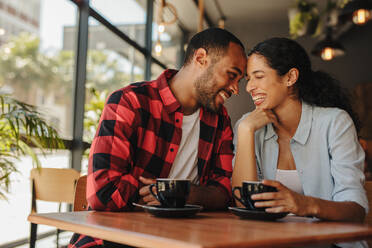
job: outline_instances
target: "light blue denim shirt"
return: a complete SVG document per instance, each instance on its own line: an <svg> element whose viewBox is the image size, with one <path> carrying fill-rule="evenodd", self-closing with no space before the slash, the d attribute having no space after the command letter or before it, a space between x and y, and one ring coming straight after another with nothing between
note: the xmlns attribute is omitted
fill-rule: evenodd
<svg viewBox="0 0 372 248"><path fill-rule="evenodd" d="M299 125L294 136L290 142L290 147L303 188L304 194L326 200L337 201L351 201L360 204L368 213L368 202L364 188L364 179L363 166L365 155L363 150L358 141L355 127L351 118L345 111L337 108L328 108L313 106L302 102L302 112ZM268 124L255 132L255 152L257 164L258 178L275 180L278 160L279 146L277 142L278 137L274 130L272 124ZM235 125L234 145L237 145L237 128L239 124L249 113L246 113ZM366 247L362 241L349 246L352 243L339 245L343 247Z"/></svg>

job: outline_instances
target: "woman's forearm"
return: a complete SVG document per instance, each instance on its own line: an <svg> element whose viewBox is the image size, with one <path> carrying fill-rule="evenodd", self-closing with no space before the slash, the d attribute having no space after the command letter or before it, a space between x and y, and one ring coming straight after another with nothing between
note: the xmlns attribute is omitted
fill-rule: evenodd
<svg viewBox="0 0 372 248"><path fill-rule="evenodd" d="M365 209L358 204L354 202L343 202L329 201L317 198L312 197L308 197L309 206L308 210L310 215L316 217L320 219L336 221L363 222L365 217Z"/></svg>
<svg viewBox="0 0 372 248"><path fill-rule="evenodd" d="M241 185L242 181L246 180L251 181L257 180L257 172L255 154L255 149L254 130L244 129L239 127L237 141L237 147L235 159L234 168L232 176L232 185L233 187Z"/></svg>

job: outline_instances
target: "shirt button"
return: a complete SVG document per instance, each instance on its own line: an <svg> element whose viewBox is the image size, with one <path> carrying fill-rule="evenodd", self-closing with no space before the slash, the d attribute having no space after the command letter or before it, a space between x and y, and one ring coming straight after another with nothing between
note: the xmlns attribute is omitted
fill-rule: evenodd
<svg viewBox="0 0 372 248"><path fill-rule="evenodd" d="M179 119L176 119L176 123L179 123Z"/></svg>
<svg viewBox="0 0 372 248"><path fill-rule="evenodd" d="M175 150L172 148L170 148L170 151L173 152Z"/></svg>

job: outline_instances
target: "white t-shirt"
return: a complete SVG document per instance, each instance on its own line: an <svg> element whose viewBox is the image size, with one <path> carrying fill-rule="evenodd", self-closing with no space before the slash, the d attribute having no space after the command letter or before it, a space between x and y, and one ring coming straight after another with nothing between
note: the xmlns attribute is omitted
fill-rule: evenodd
<svg viewBox="0 0 372 248"><path fill-rule="evenodd" d="M178 152L175 159L170 172L168 178L187 179L190 179L194 184L198 184L197 159L198 149L198 145L200 133L200 109L199 109L190 115L184 115L182 122L182 136Z"/></svg>
<svg viewBox="0 0 372 248"><path fill-rule="evenodd" d="M285 170L277 169L276 178L276 180L280 182L285 186L290 189L298 193L303 194L303 189L302 184L299 177L297 170Z"/></svg>

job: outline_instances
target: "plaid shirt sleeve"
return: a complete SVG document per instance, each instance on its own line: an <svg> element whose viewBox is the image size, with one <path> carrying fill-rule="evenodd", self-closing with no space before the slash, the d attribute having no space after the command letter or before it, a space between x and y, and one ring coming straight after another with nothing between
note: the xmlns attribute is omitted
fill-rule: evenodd
<svg viewBox="0 0 372 248"><path fill-rule="evenodd" d="M222 108L221 114L218 115L218 121L213 147L212 156L210 162L209 169L206 174L207 178L205 184L208 185L214 185L219 187L224 190L231 200L232 195L231 192L232 160L233 158L233 142L232 144L233 134L230 119L225 108L223 106Z"/></svg>
<svg viewBox="0 0 372 248"><path fill-rule="evenodd" d="M125 90L121 89L111 94L108 98L103 111L97 131L90 150L87 184L87 200L90 207L95 210L118 211L130 208L132 207L131 202L137 201L139 184L137 178L130 172L133 165L133 160L134 148L133 143L135 133L134 128L136 121L136 116L133 104L135 104L135 97L130 90Z"/></svg>

